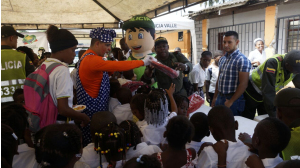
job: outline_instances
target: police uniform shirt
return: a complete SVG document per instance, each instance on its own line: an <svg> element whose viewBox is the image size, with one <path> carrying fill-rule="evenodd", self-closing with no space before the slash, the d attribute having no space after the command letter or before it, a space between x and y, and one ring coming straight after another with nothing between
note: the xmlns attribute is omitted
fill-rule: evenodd
<svg viewBox="0 0 300 168"><path fill-rule="evenodd" d="M31 73L35 71L34 65L33 64L29 57L26 55L26 59L25 66L26 76L27 76ZM5 45L1 45L1 50L6 49L13 49L9 46ZM4 56L3 54L2 57Z"/></svg>

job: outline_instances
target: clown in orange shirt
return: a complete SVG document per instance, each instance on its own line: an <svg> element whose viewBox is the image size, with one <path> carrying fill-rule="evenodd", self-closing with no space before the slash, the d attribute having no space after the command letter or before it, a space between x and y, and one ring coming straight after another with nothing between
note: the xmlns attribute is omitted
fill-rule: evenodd
<svg viewBox="0 0 300 168"><path fill-rule="evenodd" d="M145 66L150 64L150 60L153 59L151 56L147 56L144 60L126 61L109 61L104 58L104 54L109 52L111 48L111 44L116 35L115 30L107 30L103 28L97 28L90 31L90 37L92 38L90 48L83 54L82 58L78 61L77 84L77 98L78 104L87 106L83 113L87 114L91 118L94 113L101 111L108 111L109 94L110 92L109 75L108 73L116 71L127 71L141 66ZM87 144L91 143L90 124L89 126L83 128L83 142L84 146L89 145Z"/></svg>

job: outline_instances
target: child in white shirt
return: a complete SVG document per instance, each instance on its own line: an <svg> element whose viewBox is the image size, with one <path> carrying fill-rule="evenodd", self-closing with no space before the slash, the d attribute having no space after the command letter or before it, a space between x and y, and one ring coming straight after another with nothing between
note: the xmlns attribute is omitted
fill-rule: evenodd
<svg viewBox="0 0 300 168"><path fill-rule="evenodd" d="M192 136L194 132L194 128L191 122L184 116L176 116L169 120L169 121L166 127L166 130L164 134L168 142L168 147L165 151L153 154L152 156L156 156L159 161L160 161L161 165L161 167L165 167L190 168L194 168L194 165L193 160L194 160L196 156L196 151L192 148L185 149L185 144L189 141L191 141Z"/></svg>
<svg viewBox="0 0 300 168"><path fill-rule="evenodd" d="M173 94L175 90L175 84L171 84L170 88L166 91L170 99L171 105L171 109L173 112L168 116L169 112L168 107L168 102L163 90L161 89L155 89L150 92L147 97L145 103L145 120L147 123L147 125L145 125L140 128L143 135L143 137L142 141L147 142L154 145L159 145L164 142L165 138L164 139L163 135L166 130L166 126L168 122L168 120L175 116L177 116L177 106L173 97Z"/></svg>
<svg viewBox="0 0 300 168"><path fill-rule="evenodd" d="M178 111L178 115L180 115L187 116L187 112L189 107L189 99L185 96L177 94L175 94L174 97L174 99L176 103Z"/></svg>
<svg viewBox="0 0 300 168"><path fill-rule="evenodd" d="M279 155L280 152L285 149L288 144L290 140L291 135L290 130L285 124L276 118L268 117L258 123L254 131L252 139L252 144L250 145L248 144L253 151L254 148L258 155L254 154L248 157L246 163L248 167L253 168L262 167L269 168L273 168L283 161L283 160ZM242 136L240 134L239 138Z"/></svg>
<svg viewBox="0 0 300 168"><path fill-rule="evenodd" d="M141 142L141 135L142 135L139 129L136 124L132 121L128 120L124 120L126 121L121 122L119 126L125 130L126 142L127 149L126 156L126 160L128 160L134 157L137 157L141 155L150 155L154 153L161 152L161 150L158 146L154 145L148 145L147 143L143 142Z"/></svg>
<svg viewBox="0 0 300 168"><path fill-rule="evenodd" d="M198 154L198 152L200 148L205 142L202 141L202 140L205 136L209 136L210 134L209 130L207 117L206 114L202 113L203 112L199 112L194 114L193 114L190 119L190 120L194 127L195 131L194 135L191 142L187 143L186 146L187 150L189 148L193 148ZM206 145L208 144L207 142Z"/></svg>
<svg viewBox="0 0 300 168"><path fill-rule="evenodd" d="M132 99L132 94L130 90L130 89L122 87L120 88L119 88L116 94L117 96L118 101L122 104L117 106L113 109L112 113L115 115L115 116L117 120L117 124L120 124L122 121L127 120L133 120L133 115L131 111L130 105L131 97Z"/></svg>
<svg viewBox="0 0 300 168"><path fill-rule="evenodd" d="M115 123L112 122L100 130L100 132L95 132L94 136L95 150L101 155L99 156L104 155L108 164L103 164L102 159L102 157L100 157L100 167L105 168L121 168L125 164L126 152L125 135L125 131L121 128Z"/></svg>
<svg viewBox="0 0 300 168"><path fill-rule="evenodd" d="M198 159L196 168L208 168L227 167L231 168L235 167L242 168L246 167L245 163L246 159L252 154L248 150L248 146L244 145L242 141L236 140L235 136L235 132L238 128L238 123L234 119L233 114L229 107L223 106L215 106L209 111L208 116L208 122L210 131L216 141L226 140L228 147L227 151L222 150L223 153L219 155L225 155L225 159L221 160L217 158L219 153L216 153L216 151L215 147L209 146L204 148L201 152ZM218 144L225 144L220 142L215 143Z"/></svg>
<svg viewBox="0 0 300 168"><path fill-rule="evenodd" d="M106 111L102 111L94 114L91 121L91 127L92 143L88 144L85 148L84 146L82 156L80 160L80 161L85 163L89 165L92 168L98 168L96 167L100 166L100 157L101 155L101 160L103 164L106 163L106 160L104 156L99 153L99 151L95 151L95 139L96 135L95 134L100 132L102 128L104 128L109 124L112 122L115 123L117 122L116 117L110 112Z"/></svg>
<svg viewBox="0 0 300 168"><path fill-rule="evenodd" d="M37 142L36 156L38 161L42 167L74 167L75 163L79 160L82 155L82 133L80 129L76 125L72 124L54 124L46 126L44 131L40 137Z"/></svg>
<svg viewBox="0 0 300 168"><path fill-rule="evenodd" d="M17 153L18 147L18 138L14 132L12 128L7 125L2 123L1 126L1 167L5 167L9 168L12 167L13 158L18 152Z"/></svg>
<svg viewBox="0 0 300 168"><path fill-rule="evenodd" d="M18 138L18 154L13 157L12 167L23 167L34 168L38 166L38 164L35 160L35 152L32 140L31 139L31 133L28 129L28 119L27 121L28 114L27 114L25 109L21 103L12 103L12 104L2 107L1 112L1 123L7 125L12 128Z"/></svg>

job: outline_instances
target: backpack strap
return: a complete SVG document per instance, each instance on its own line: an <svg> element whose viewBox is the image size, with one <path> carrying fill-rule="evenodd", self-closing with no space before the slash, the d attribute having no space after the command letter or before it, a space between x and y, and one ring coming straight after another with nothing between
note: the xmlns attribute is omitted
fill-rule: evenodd
<svg viewBox="0 0 300 168"><path fill-rule="evenodd" d="M46 71L49 76L53 70L57 67L62 65L64 64L58 63L54 63L52 64L48 67L46 67L48 68L44 70Z"/></svg>

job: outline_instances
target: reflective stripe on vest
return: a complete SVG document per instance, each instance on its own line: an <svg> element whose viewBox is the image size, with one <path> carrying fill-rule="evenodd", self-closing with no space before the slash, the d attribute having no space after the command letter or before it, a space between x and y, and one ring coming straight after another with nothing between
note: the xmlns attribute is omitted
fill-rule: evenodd
<svg viewBox="0 0 300 168"><path fill-rule="evenodd" d="M15 90L19 88L23 88L23 87L25 80L26 79L15 79L11 80L1 81L1 103L10 102L14 101L13 100L12 94L13 95L15 91Z"/></svg>
<svg viewBox="0 0 300 168"><path fill-rule="evenodd" d="M282 57L280 58L283 59L285 55L280 55L278 54L268 59L274 58L277 62L278 65L276 71L275 92L279 91L281 89L291 81L292 81L295 76L295 74L291 74L288 80L284 81L285 79L284 75L284 71L281 64L283 62L279 60L278 61L278 57ZM249 79L251 83L255 89L259 94L262 94L262 82L261 80L264 72L264 68L267 61L266 61L253 71Z"/></svg>
<svg viewBox="0 0 300 168"><path fill-rule="evenodd" d="M26 79L12 79L14 80L1 81L1 86L6 86L20 84L24 84L25 80Z"/></svg>
<svg viewBox="0 0 300 168"><path fill-rule="evenodd" d="M10 49L2 49L1 52L1 103L9 102L14 101L12 97L16 89L21 88L23 88L23 86L26 76L25 66L26 62L26 54Z"/></svg>

